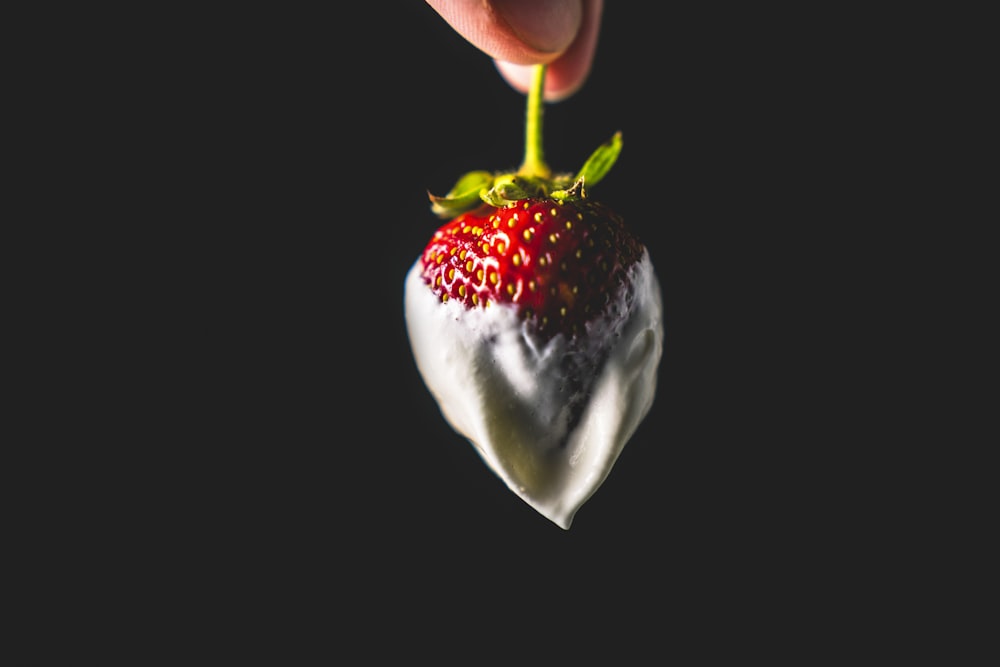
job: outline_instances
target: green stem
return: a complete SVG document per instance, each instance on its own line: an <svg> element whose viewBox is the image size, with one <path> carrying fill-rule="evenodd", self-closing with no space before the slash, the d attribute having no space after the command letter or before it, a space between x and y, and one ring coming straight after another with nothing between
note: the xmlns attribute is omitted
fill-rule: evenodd
<svg viewBox="0 0 1000 667"><path fill-rule="evenodd" d="M544 85L547 65L535 65L533 73L532 84L527 97L525 143L524 159L518 172L519 175L547 178L552 174L544 158L542 135L544 104Z"/></svg>

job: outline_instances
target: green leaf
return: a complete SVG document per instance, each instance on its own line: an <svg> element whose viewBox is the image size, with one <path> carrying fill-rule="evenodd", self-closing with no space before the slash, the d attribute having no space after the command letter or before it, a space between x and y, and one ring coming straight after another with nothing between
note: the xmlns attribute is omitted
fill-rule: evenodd
<svg viewBox="0 0 1000 667"><path fill-rule="evenodd" d="M490 188L494 178L491 172L479 170L462 175L446 196L440 197L428 193L432 210L439 218L449 218L477 207L481 202L481 193Z"/></svg>
<svg viewBox="0 0 1000 667"><path fill-rule="evenodd" d="M501 198L507 201L514 201L524 199L530 196L530 192L521 185L516 179L510 182L500 183L493 189Z"/></svg>
<svg viewBox="0 0 1000 667"><path fill-rule="evenodd" d="M581 177L568 189L564 189L556 190L551 193L551 197L560 201L583 198L585 196L584 187L584 181Z"/></svg>
<svg viewBox="0 0 1000 667"><path fill-rule="evenodd" d="M504 174L496 177L492 188L483 192L482 200L491 205L499 207L504 206L511 202L528 198L537 194L539 186L535 179L523 178L515 174Z"/></svg>
<svg viewBox="0 0 1000 667"><path fill-rule="evenodd" d="M587 160L577 175L576 182L582 180L588 188L598 183L610 170L616 161L622 149L622 134L619 130L610 140L600 146Z"/></svg>

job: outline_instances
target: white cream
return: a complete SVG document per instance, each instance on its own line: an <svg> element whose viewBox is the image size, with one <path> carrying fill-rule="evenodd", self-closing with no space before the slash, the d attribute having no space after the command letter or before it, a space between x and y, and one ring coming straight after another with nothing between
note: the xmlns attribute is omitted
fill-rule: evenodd
<svg viewBox="0 0 1000 667"><path fill-rule="evenodd" d="M421 263L418 258L406 276L404 301L405 319L416 365L449 424L475 446L485 463L509 488L542 515L567 530L578 510L604 482L617 458L652 405L663 342L661 290L647 252L630 271L636 294L634 307L595 382L578 423L569 431L569 403L574 395L563 390L562 356L566 353L566 340L560 335L539 349L510 306L494 304L488 309L468 310L454 299L443 304L421 278Z"/></svg>

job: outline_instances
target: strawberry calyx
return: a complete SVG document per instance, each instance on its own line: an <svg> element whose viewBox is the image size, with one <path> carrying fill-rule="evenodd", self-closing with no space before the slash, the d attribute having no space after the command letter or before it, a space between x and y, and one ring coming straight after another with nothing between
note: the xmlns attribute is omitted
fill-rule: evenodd
<svg viewBox="0 0 1000 667"><path fill-rule="evenodd" d="M622 136L620 130L594 151L576 173L553 173L545 161L542 142L543 90L546 71L546 65L537 65L535 69L532 85L528 93L526 117L525 150L521 165L516 172L495 172L476 170L462 175L446 195L440 197L428 192L433 213L443 219L450 219L460 214L474 210L485 204L498 208L528 199L551 199L563 203L587 198L587 187L592 187L602 180L615 163L622 149Z"/></svg>

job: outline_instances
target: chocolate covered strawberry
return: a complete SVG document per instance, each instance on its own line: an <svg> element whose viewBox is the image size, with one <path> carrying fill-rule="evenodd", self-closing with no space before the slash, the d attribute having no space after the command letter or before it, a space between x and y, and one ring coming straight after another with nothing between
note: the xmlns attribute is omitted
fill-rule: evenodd
<svg viewBox="0 0 1000 667"><path fill-rule="evenodd" d="M446 221L435 233L408 273L405 288L406 324L417 367L450 425L471 441L489 467L521 498L559 526L568 529L577 510L603 482L621 451L652 405L663 338L660 289L646 248L612 209L592 197L589 190L607 174L622 149L621 133L599 148L576 174L552 174L541 155L541 93L546 69L539 65L528 101L525 157L519 170L511 175L477 171L464 175L446 197L431 196L432 210Z"/></svg>

